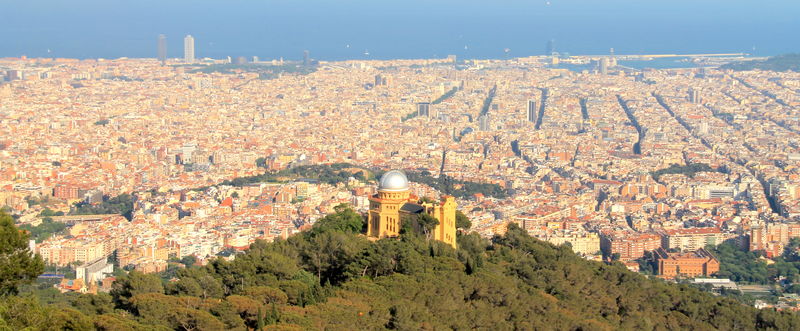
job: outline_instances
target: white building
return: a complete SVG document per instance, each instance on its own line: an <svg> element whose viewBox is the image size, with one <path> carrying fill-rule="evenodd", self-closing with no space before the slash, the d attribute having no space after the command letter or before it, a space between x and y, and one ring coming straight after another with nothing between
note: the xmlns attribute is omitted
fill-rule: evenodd
<svg viewBox="0 0 800 331"><path fill-rule="evenodd" d="M99 281L103 279L108 275L113 274L114 270L113 264L108 263L106 256L96 260L82 265L76 269L76 279L83 279L86 284Z"/></svg>
<svg viewBox="0 0 800 331"><path fill-rule="evenodd" d="M184 61L187 63L194 63L195 59L194 39L191 35L187 35L184 39Z"/></svg>

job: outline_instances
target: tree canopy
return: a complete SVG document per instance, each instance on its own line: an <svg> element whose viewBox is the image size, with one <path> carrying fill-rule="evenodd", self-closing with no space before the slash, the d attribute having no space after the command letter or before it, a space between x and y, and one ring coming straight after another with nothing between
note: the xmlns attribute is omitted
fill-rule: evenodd
<svg viewBox="0 0 800 331"><path fill-rule="evenodd" d="M132 217L134 199L131 195L126 193L115 197L107 198L109 197L104 197L102 202L97 204L90 204L86 202L78 202L70 212L71 215L84 215L107 214L119 214L125 216L129 221Z"/></svg>
<svg viewBox="0 0 800 331"><path fill-rule="evenodd" d="M472 224L468 217L462 212L460 210L456 210L456 227L459 229L468 230L470 229Z"/></svg>
<svg viewBox="0 0 800 331"><path fill-rule="evenodd" d="M776 71L780 72L791 71L800 72L800 54L786 54L772 57L765 60L734 62L721 66L722 69L730 69L735 71L762 70Z"/></svg>
<svg viewBox="0 0 800 331"><path fill-rule="evenodd" d="M44 263L40 256L33 254L28 248L29 235L26 231L22 231L15 226L13 218L4 212L0 210L0 296L16 294L21 285L32 283L40 274L44 272Z"/></svg>
<svg viewBox="0 0 800 331"><path fill-rule="evenodd" d="M651 173L651 174L657 182L661 176L667 174L680 174L692 177L696 174L700 172L714 172L720 170L712 168L707 164L701 163L694 163L692 164L683 165L683 166L675 164L670 165L668 168L660 169Z"/></svg>
<svg viewBox="0 0 800 331"><path fill-rule="evenodd" d="M49 217L45 217L39 225L34 226L27 224L20 226L20 230L21 229L29 232L30 238L35 240L38 243L42 242L54 234L58 233L66 229L67 227L66 223L55 222Z"/></svg>
<svg viewBox="0 0 800 331"><path fill-rule="evenodd" d="M264 173L259 175L240 177L224 181L219 185L228 185L238 187L256 183L271 182L284 182L290 180L304 179L315 180L332 185L347 183L351 177L362 181L374 178L378 178L383 174L383 170L368 169L347 163L335 163L333 164L309 165L302 165L278 171ZM467 198L477 193L496 198L507 198L507 191L499 185L491 183L482 183L456 179L443 174L437 177L432 176L428 171L410 171L405 173L410 181L426 184L446 194L462 198ZM266 168L266 159L261 158L256 161L258 166ZM203 190L208 187L201 187L194 190Z"/></svg>
<svg viewBox="0 0 800 331"><path fill-rule="evenodd" d="M416 231L407 231L399 237L370 241L362 234L356 221L363 222L361 216L342 206L336 213L318 221L312 230L269 243L259 240L232 261L216 259L203 266L191 266L178 271L175 280L164 286L158 276L133 272L117 281L110 297L102 295L55 306L45 305L26 297L14 297L0 302L0 325L15 329L48 327L48 316L59 316L58 327L83 328L90 325L102 330L171 330L218 329L241 330L254 329L285 330L315 329L338 330L369 329L435 330L446 329L524 329L658 330L677 329L705 330L724 329L800 329L800 316L792 313L753 309L729 298L714 296L691 287L647 278L629 271L619 263L606 264L582 259L567 246L557 246L532 238L522 229L511 223L506 234L487 240L475 234L458 234L458 250L440 242L426 239Z"/></svg>
<svg viewBox="0 0 800 331"><path fill-rule="evenodd" d="M800 293L800 261L797 250L800 245L800 239L794 237L785 248L783 255L772 259L769 264L761 257L765 256L764 251L746 251L739 248L735 243L725 242L715 247L708 248L720 261L720 270L715 276L728 278L738 282L771 285L780 283L789 292Z"/></svg>

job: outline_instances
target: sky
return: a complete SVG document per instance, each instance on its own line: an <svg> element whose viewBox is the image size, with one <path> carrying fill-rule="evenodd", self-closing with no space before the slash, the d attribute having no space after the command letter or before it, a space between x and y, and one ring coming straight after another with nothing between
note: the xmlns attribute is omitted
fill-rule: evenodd
<svg viewBox="0 0 800 331"><path fill-rule="evenodd" d="M169 57L182 57L184 35L191 34L195 37L197 57L257 56L263 59L300 59L304 50L309 50L313 58L328 60L375 58L383 59L444 57L451 53L463 58L500 58L543 54L548 40L555 39L556 51L574 54L607 54L612 46L617 54L746 52L761 56L800 52L800 1L794 0L606 0L481 0L279 0L192 0L104 0L0 0L0 56L101 58L156 57L156 39L159 34L167 35Z"/></svg>

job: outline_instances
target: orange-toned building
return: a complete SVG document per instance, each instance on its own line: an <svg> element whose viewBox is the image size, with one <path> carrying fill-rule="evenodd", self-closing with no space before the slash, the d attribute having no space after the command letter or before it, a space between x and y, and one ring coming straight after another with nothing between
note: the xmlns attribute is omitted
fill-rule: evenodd
<svg viewBox="0 0 800 331"><path fill-rule="evenodd" d="M60 283L56 286L58 290L62 293L73 292L84 293L88 293L88 288L82 278L76 279L71 279L63 278Z"/></svg>
<svg viewBox="0 0 800 331"><path fill-rule="evenodd" d="M425 213L436 218L439 222L431 234L432 238L456 247L456 220L455 216L456 206L455 198L451 196L443 196L441 201L417 203L417 199L411 196L406 175L399 171L389 171L381 177L377 194L369 198L370 208L368 216L368 222L367 237L375 239L399 236L402 225L403 219L416 214Z"/></svg>
<svg viewBox="0 0 800 331"><path fill-rule="evenodd" d="M69 200L78 199L80 196L80 189L76 186L64 184L57 184L53 189L53 196L60 199Z"/></svg>
<svg viewBox="0 0 800 331"><path fill-rule="evenodd" d="M645 252L655 250L661 247L661 237L655 234L649 233L636 233L623 232L619 233L606 234L602 235L600 243L601 249L606 256L612 256L619 253L619 259L624 262L642 257Z"/></svg>
<svg viewBox="0 0 800 331"><path fill-rule="evenodd" d="M790 239L800 237L800 224L796 223L769 223L765 225L756 225L751 227L750 234L749 247L750 251L760 250L764 250L768 257L780 256L783 252L785 245L789 243Z"/></svg>
<svg viewBox="0 0 800 331"><path fill-rule="evenodd" d="M694 252L680 253L669 253L661 247L654 252L657 269L657 274L659 277L671 279L677 276L691 277L702 276L709 276L719 271L720 265L719 261L709 252L702 248Z"/></svg>

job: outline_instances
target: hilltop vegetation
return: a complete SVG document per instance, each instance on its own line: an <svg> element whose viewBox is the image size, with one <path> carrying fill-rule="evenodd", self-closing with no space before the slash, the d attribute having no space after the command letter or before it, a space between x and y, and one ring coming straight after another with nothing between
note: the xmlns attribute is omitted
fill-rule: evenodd
<svg viewBox="0 0 800 331"><path fill-rule="evenodd" d="M383 174L382 170L368 169L347 163L335 163L333 164L311 165L304 165L273 172L267 172L261 175L242 177L224 181L219 185L229 185L239 187L250 184L261 183L276 183L299 179L311 179L332 185L347 183L350 177L363 181L378 179ZM453 179L445 175L434 177L427 171L420 172L405 172L410 181L426 184L446 194L462 198L466 198L476 193L480 193L488 197L505 198L508 194L502 187L496 184L473 182ZM258 160L258 164L263 165L264 160ZM203 190L208 187L201 187L196 190Z"/></svg>
<svg viewBox="0 0 800 331"><path fill-rule="evenodd" d="M529 237L524 230L511 224L506 235L487 240L472 234L458 236L459 250L424 238L419 234L407 231L398 239L387 239L371 242L360 234L364 224L362 216L341 205L335 214L320 220L312 230L273 243L257 242L246 253L229 262L219 258L202 267L192 267L178 271L176 281L165 283L157 276L133 272L119 279L110 294L86 295L63 300L61 305L44 305L31 296L9 297L0 300L0 329L46 328L82 330L94 327L101 330L245 330L250 329L283 330L321 329L332 330L364 330L387 329L407 330L480 329L505 330L607 330L622 329L635 330L800 329L800 316L791 313L756 309L682 285L669 284L633 273L620 264L608 265L581 259L566 246L557 247Z"/></svg>
<svg viewBox="0 0 800 331"><path fill-rule="evenodd" d="M747 61L731 63L721 66L720 69L730 69L736 71L761 70L776 71L780 72L791 71L800 72L800 54L786 54L784 55L774 56L762 61Z"/></svg>

